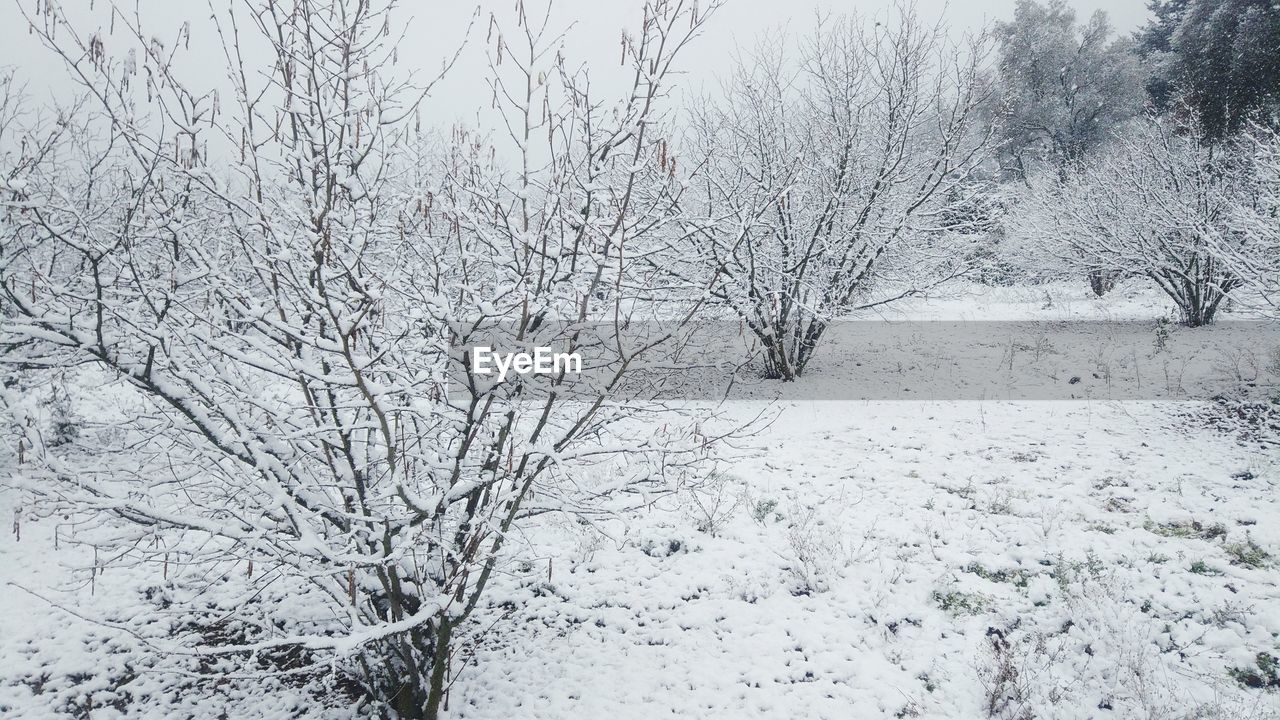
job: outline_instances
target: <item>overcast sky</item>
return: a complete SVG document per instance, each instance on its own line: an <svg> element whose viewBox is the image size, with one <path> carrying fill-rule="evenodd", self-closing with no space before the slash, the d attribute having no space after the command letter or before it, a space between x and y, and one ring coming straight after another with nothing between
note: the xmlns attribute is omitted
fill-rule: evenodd
<svg viewBox="0 0 1280 720"><path fill-rule="evenodd" d="M749 44L762 34L788 25L795 30L806 28L819 11L885 13L889 4L881 0L729 0L711 21L705 35L687 52L681 65L688 71L682 84L696 89L729 69L731 51L738 43ZM566 56L594 66L617 65L620 30L638 25L643 0L556 0L551 10L558 26L574 25L565 40ZM409 20L407 42L401 49L401 64L435 71L460 40L477 5L473 3L420 0L400 4ZM211 5L205 0L138 0L149 32L173 39L185 19L192 23L191 49L184 57L186 76L199 83L221 83L220 55L209 19ZM509 16L516 0L484 3L472 40L454 71L433 95L427 109L439 122L470 117L489 100L484 81L483 43L489 11ZM0 0L0 65L15 66L34 91L59 93L71 87L60 64L29 35L19 6L31 12L37 0ZM921 16L941 16L957 35L992 21L1011 18L1016 0L963 1L917 0ZM1140 26L1147 17L1144 0L1074 0L1069 2L1082 20L1097 9L1105 9L1114 28L1125 34ZM105 23L107 0L97 0L91 13L89 0L64 0L60 4L77 25L92 30ZM107 41L107 53L123 52L123 37L118 34ZM537 17L548 0L525 0L528 13ZM220 11L235 0L215 0L212 6Z"/></svg>

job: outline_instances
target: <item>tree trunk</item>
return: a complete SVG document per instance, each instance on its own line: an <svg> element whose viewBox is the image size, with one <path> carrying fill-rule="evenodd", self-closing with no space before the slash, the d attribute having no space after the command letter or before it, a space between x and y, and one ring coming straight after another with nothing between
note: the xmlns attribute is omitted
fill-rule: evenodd
<svg viewBox="0 0 1280 720"><path fill-rule="evenodd" d="M402 720L437 720L447 682L447 659L449 655L450 631L426 625L373 644L361 661L371 698L385 703L391 712L389 716Z"/></svg>
<svg viewBox="0 0 1280 720"><path fill-rule="evenodd" d="M786 381L793 381L800 375L800 369L795 366L794 359L789 356L786 339L775 335L762 339L764 347L764 378Z"/></svg>
<svg viewBox="0 0 1280 720"><path fill-rule="evenodd" d="M441 627L437 635L432 663L429 691L426 704L424 716L425 720L436 720L439 715L445 693L448 677L447 673L452 626L447 618L442 620Z"/></svg>
<svg viewBox="0 0 1280 720"><path fill-rule="evenodd" d="M1115 274L1105 270L1091 270L1088 274L1089 283L1093 292L1097 297L1101 297L1110 291L1115 287L1117 280Z"/></svg>
<svg viewBox="0 0 1280 720"><path fill-rule="evenodd" d="M1188 327L1200 327L1212 323L1221 304L1228 296L1230 291L1239 285L1239 281L1229 274L1216 272L1216 268L1208 261L1207 273L1177 274L1170 272L1149 274L1165 292L1173 299L1179 310L1182 324Z"/></svg>
<svg viewBox="0 0 1280 720"><path fill-rule="evenodd" d="M760 336L764 348L765 376L768 379L779 379L785 381L793 381L800 377L808 363L812 358L818 343L826 328L826 322L814 319L805 324L797 322L793 326L785 328L774 327L772 335Z"/></svg>

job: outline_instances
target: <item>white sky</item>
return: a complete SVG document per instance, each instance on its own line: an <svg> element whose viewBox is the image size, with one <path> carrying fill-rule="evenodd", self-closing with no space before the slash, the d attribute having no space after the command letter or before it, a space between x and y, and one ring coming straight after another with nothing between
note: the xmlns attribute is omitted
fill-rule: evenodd
<svg viewBox="0 0 1280 720"><path fill-rule="evenodd" d="M886 12L889 4L882 0L729 0L711 21L705 35L683 56L684 86L698 88L729 70L731 52L738 43L749 45L762 34L789 24L794 31L806 28L818 12L877 14ZM598 67L617 66L620 29L638 24L643 0L556 0L552 7L553 26L574 24L565 41L566 57ZM213 8L223 12L230 0L138 0L148 32L172 39L185 19L192 22L191 50L183 57L184 75L199 85L222 84L221 56L208 19ZM459 42L477 5L471 2L404 0L400 6L408 21L407 43L400 49L401 66L434 71ZM481 15L471 41L454 71L437 89L424 110L438 122L470 117L489 100L485 87L484 40L489 12L511 18L515 0L480 3ZM19 6L31 12L37 0L0 0L0 66L15 66L35 94L49 92L60 95L71 87L61 63L28 34ZM942 16L957 35L989 21L1012 17L1015 0L966 1L916 0L922 17ZM1098 8L1106 10L1114 27L1125 34L1140 26L1147 17L1144 0L1074 0L1070 3L1082 20ZM110 0L62 0L63 11L86 31L98 29L106 22L103 10ZM540 16L549 0L525 0L528 15ZM123 53L123 36L107 37L108 54Z"/></svg>

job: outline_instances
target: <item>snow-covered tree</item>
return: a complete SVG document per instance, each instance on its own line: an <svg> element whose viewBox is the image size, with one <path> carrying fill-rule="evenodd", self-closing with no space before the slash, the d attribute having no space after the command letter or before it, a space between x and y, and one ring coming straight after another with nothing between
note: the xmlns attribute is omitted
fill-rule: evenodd
<svg viewBox="0 0 1280 720"><path fill-rule="evenodd" d="M1138 49L1150 66L1149 95L1160 110L1195 114L1207 139L1214 141L1226 139L1257 121L1274 124L1280 120L1280 34L1280 7L1268 0L1156 0L1151 3L1154 18L1137 33Z"/></svg>
<svg viewBox="0 0 1280 720"><path fill-rule="evenodd" d="M1066 267L1085 272L1148 277L1176 303L1185 324L1195 327L1212 322L1221 304L1242 280L1224 259L1222 246L1239 247L1243 236L1233 228L1233 211L1247 187L1247 173L1238 154L1208 146L1196 131L1155 118L1146 118L1128 127L1063 181L1055 175L1038 179L1009 218L1019 243L1042 250Z"/></svg>
<svg viewBox="0 0 1280 720"><path fill-rule="evenodd" d="M801 375L833 318L914 294L965 271L967 253L952 205L963 205L980 186L967 180L988 154L991 133L978 122L978 110L990 95L981 73L990 45L983 36L960 48L950 43L941 27L926 25L908 8L883 22L851 17L825 20L806 39L781 38L763 44L728 80L723 101L707 101L695 110L687 146L700 168L693 187L703 220L693 233L690 259L712 283L711 296L741 320L762 346L766 376L791 380Z"/></svg>
<svg viewBox="0 0 1280 720"><path fill-rule="evenodd" d="M1018 174L1026 174L1028 161L1044 160L1063 173L1104 141L1111 131L1140 111L1142 102L1142 75L1128 39L1114 39L1104 11L1095 12L1086 23L1077 24L1075 13L1060 0L1052 0L1043 5L1033 0L1018 0L1013 20L997 25L996 33L1000 41L999 75L1000 99L999 112L1004 154Z"/></svg>
<svg viewBox="0 0 1280 720"><path fill-rule="evenodd" d="M1280 313L1280 132L1272 128L1258 127L1241 142L1251 168L1247 189L1237 197L1231 215L1231 232L1215 236L1214 248L1235 274L1242 278L1258 296L1272 315Z"/></svg>
<svg viewBox="0 0 1280 720"><path fill-rule="evenodd" d="M23 431L27 460L9 479L69 509L117 519L108 547L123 559L160 566L176 542L214 574L244 578L238 639L211 646L199 633L156 640L174 652L229 658L219 672L286 652L289 668L341 665L386 716L436 717L468 647L473 618L495 573L516 572L509 540L524 518L550 512L599 515L671 488L689 468L706 459L710 441L696 424L630 422L655 406L653 387L621 381L689 318L689 305L665 320L663 332L595 346L604 369L596 384L570 389L563 374L532 382L498 382L470 373L457 348L480 336L574 347L591 320L621 321L649 307L627 283L631 253L677 226L674 172L657 127L673 59L700 30L714 3L645 2L642 25L623 40L624 84L597 88L559 53L546 17L530 19L517 2L512 33L491 17L488 30L495 98L510 135L501 155L483 133L459 129L441 140L419 127L418 108L431 86L395 69L399 38L393 7L364 0L262 0L214 14L233 94L194 91L182 80L180 53L190 26L169 43L143 29L140 18L112 12L113 34L84 35L49 2L30 20L35 31L81 81L94 113L58 121L48 153L32 150L3 166L0 272L6 311L0 330L6 363L58 367L93 366L104 387L131 389L117 424L129 433L91 455ZM251 608L278 585L309 589L307 618L272 613L277 622L253 623Z"/></svg>

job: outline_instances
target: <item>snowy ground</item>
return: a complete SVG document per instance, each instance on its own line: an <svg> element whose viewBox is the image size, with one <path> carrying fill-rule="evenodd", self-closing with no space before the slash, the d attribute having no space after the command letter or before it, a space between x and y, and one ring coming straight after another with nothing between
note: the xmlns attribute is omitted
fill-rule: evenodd
<svg viewBox="0 0 1280 720"><path fill-rule="evenodd" d="M1275 652L1280 628L1280 575L1271 564L1259 568L1233 561L1241 543L1280 548L1274 459L1223 434L1177 418L1183 407L1153 404L1095 405L1048 403L949 403L796 404L786 407L771 429L766 453L734 466L719 514L707 521L716 488L671 502L636 520L625 540L610 542L572 533L543 543L553 573L545 595L531 602L523 639L482 656L482 669L464 678L459 694L473 705L456 709L463 717L846 717L855 708L859 716L984 717L990 692L1010 711L1021 704L1037 717L1184 717L1193 707L1221 705L1224 717L1266 717L1280 707L1280 696L1240 691L1227 669L1250 666L1258 652ZM1017 673L1003 684L997 679L1003 661Z"/></svg>
<svg viewBox="0 0 1280 720"><path fill-rule="evenodd" d="M451 692L451 718L808 718L891 717L976 718L1280 718L1280 692L1246 686L1280 682L1267 656L1280 656L1280 444L1251 417L1213 402L1095 401L984 402L783 400L772 424L717 477L602 529L552 521L528 531L526 571L502 580L492 599L517 601ZM21 717L55 716L49 698L112 692L101 679L135 642L8 585L0 625L0 713ZM122 612L153 579L131 569L108 569L93 580L62 566L92 563L84 548L53 547L53 518L27 517L18 537L0 539L0 581L28 587L87 617ZM947 319L1153 319L1167 312L1160 300L1143 289L1123 289L1102 303L1060 289L1022 288L914 304L903 317ZM351 715L345 708L317 709L290 687L259 685L256 695L152 698L190 715ZM810 382L834 381L835 361L819 364ZM740 401L729 412L743 418L760 408ZM3 494L0 510L11 514L17 496Z"/></svg>

